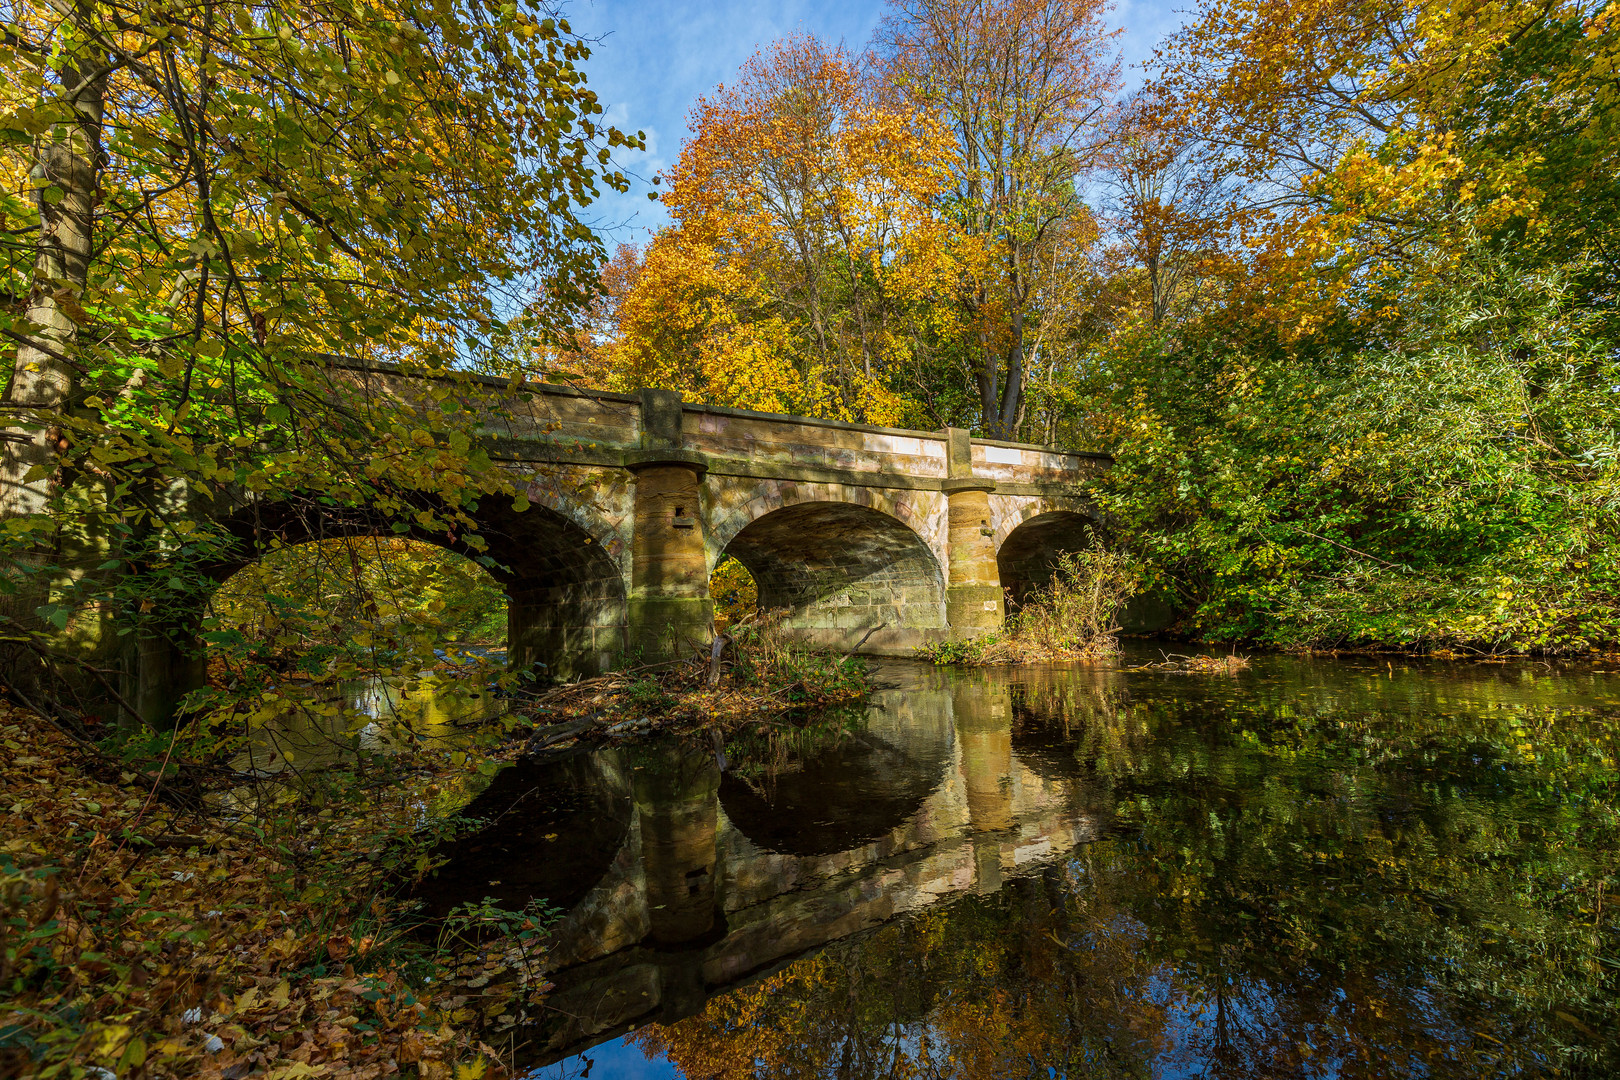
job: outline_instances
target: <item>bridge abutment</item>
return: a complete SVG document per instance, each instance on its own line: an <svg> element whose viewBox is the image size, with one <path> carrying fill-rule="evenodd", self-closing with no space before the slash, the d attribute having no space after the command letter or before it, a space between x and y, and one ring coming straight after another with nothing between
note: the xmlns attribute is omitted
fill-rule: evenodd
<svg viewBox="0 0 1620 1080"><path fill-rule="evenodd" d="M137 710L139 720L160 729L173 722L182 700L190 693L206 685L207 655L192 633L176 631L146 630L135 635L133 663L129 665L131 675L125 678L125 700Z"/></svg>

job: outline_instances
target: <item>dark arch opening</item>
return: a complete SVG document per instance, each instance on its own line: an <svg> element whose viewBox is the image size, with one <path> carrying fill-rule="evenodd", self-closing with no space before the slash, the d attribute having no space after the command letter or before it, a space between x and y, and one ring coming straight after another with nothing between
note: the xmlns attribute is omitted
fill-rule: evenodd
<svg viewBox="0 0 1620 1080"><path fill-rule="evenodd" d="M723 551L746 567L755 582L761 609L786 611L785 624L797 636L814 644L851 648L869 630L882 624L891 636L897 631L945 627L944 578L931 548L909 527L890 515L856 504L813 501L768 512L742 529Z"/></svg>
<svg viewBox="0 0 1620 1080"><path fill-rule="evenodd" d="M121 692L145 720L162 726L173 722L183 698L206 683L206 659L198 636L205 607L219 584L272 550L325 540L372 536L417 540L476 560L506 593L508 660L513 667L552 677L598 674L615 666L623 655L627 609L624 581L616 561L588 531L559 513L538 504L519 512L506 500L487 499L472 511L486 548L477 549L462 535L425 529L409 506L397 514L308 503L240 503L216 516L227 538L226 547L206 561L192 564L191 580L169 609L151 617L136 641L134 660L121 679ZM413 509L433 509L425 502Z"/></svg>
<svg viewBox="0 0 1620 1080"><path fill-rule="evenodd" d="M748 569L737 559L729 555L722 555L711 572L709 586L714 609L716 631L722 633L756 613L759 608L758 587Z"/></svg>
<svg viewBox="0 0 1620 1080"><path fill-rule="evenodd" d="M199 686L211 688L200 700L211 724L238 731L244 740L233 765L246 770L301 770L443 740L455 745L462 724L484 720L506 710L496 689L489 686L492 665L505 665L508 606L505 592L486 567L443 545L401 536L351 534L287 544L279 537L213 589L202 612Z"/></svg>
<svg viewBox="0 0 1620 1080"><path fill-rule="evenodd" d="M336 645L319 639L352 637L370 630L430 630L439 644L504 655L507 631L507 599L504 589L484 565L446 547L402 536L337 536L293 545L278 544L219 583L206 606L215 631L228 629L261 645L278 643L313 654L300 659L315 659Z"/></svg>
<svg viewBox="0 0 1620 1080"><path fill-rule="evenodd" d="M486 499L472 512L485 547L478 550L462 536L428 531L407 516L405 533L394 531L401 518L363 510L296 507L283 504L245 508L228 523L238 542L233 558L219 562L210 573L221 581L261 555L273 544L288 546L330 538L364 536L404 537L465 555L484 567L507 595L507 654L511 667L554 678L598 674L615 666L623 653L627 606L623 577L616 562L584 528L549 507L533 504L518 512L508 500Z"/></svg>
<svg viewBox="0 0 1620 1080"><path fill-rule="evenodd" d="M1016 527L1002 544L997 553L997 564L1001 583L1012 605L1020 608L1052 581L1060 555L1083 550L1092 544L1096 528L1096 522L1085 514L1068 511L1055 511L1036 516Z"/></svg>

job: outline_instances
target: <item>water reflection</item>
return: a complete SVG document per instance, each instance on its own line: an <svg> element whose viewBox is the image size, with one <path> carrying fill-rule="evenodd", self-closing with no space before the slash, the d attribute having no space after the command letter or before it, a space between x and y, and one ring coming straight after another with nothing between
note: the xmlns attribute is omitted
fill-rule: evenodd
<svg viewBox="0 0 1620 1080"><path fill-rule="evenodd" d="M1612 674L1519 666L1466 668L1273 658L1234 678L1068 668L949 675L912 665L889 665L869 713L796 732L765 730L734 739L721 754L706 742L603 751L539 769L509 768L468 811L493 823L460 846L428 898L434 908L488 894L515 908L536 894L568 909L550 944L552 992L545 1013L514 1033L540 1078L574 1076L633 1058L638 1075L704 1077L1025 1076L1308 1077L1612 1075L1619 942L1608 891L1616 883L1616 724L1620 684Z"/></svg>
<svg viewBox="0 0 1620 1080"><path fill-rule="evenodd" d="M505 711L504 701L481 685L424 672L424 676L375 678L343 683L333 688L295 687L277 697L268 697L264 715L255 718L232 767L267 776L290 768L317 768L351 760L358 754L383 754L422 744L453 748L467 738L466 730Z"/></svg>
<svg viewBox="0 0 1620 1080"><path fill-rule="evenodd" d="M954 752L950 710L939 687L919 685L906 690L896 686L878 694L859 725L829 724L818 727L808 738L743 741L736 766L727 771L719 797L729 820L762 849L791 855L824 856L878 841L902 826L943 782Z"/></svg>

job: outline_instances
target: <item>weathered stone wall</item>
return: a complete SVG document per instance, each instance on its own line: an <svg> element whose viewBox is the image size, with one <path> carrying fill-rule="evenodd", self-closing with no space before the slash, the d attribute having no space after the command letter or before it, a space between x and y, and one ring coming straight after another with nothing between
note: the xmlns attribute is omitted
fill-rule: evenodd
<svg viewBox="0 0 1620 1080"><path fill-rule="evenodd" d="M739 465L744 467L735 474L756 478L847 480L856 482L885 477L884 487L928 486L920 481L945 477L944 437L938 434L788 417L703 406L686 406L683 418L683 433L688 447L711 457L710 472L723 475Z"/></svg>

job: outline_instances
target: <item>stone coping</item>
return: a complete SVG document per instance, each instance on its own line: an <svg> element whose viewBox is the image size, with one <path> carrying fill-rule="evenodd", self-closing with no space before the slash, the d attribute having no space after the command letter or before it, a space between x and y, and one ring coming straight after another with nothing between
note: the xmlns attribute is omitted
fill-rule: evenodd
<svg viewBox="0 0 1620 1080"><path fill-rule="evenodd" d="M939 489L949 495L961 492L975 491L994 492L997 488L997 482L991 479L979 477L957 477L946 479L940 482Z"/></svg>
<svg viewBox="0 0 1620 1080"><path fill-rule="evenodd" d="M510 393L527 392L640 405L639 395L601 390L586 390L571 385L526 381L515 386L511 380L466 371L407 373L394 364L363 361L326 354L325 358L335 367L347 370L451 381L469 381ZM790 422L797 425L912 438L930 439L943 442L944 432L893 428L834 420L763 412L687 402L682 403L683 411L774 422ZM973 444L1030 451L1072 457L1112 461L1111 455L1098 452L1066 450L1042 445L974 437L970 440Z"/></svg>

